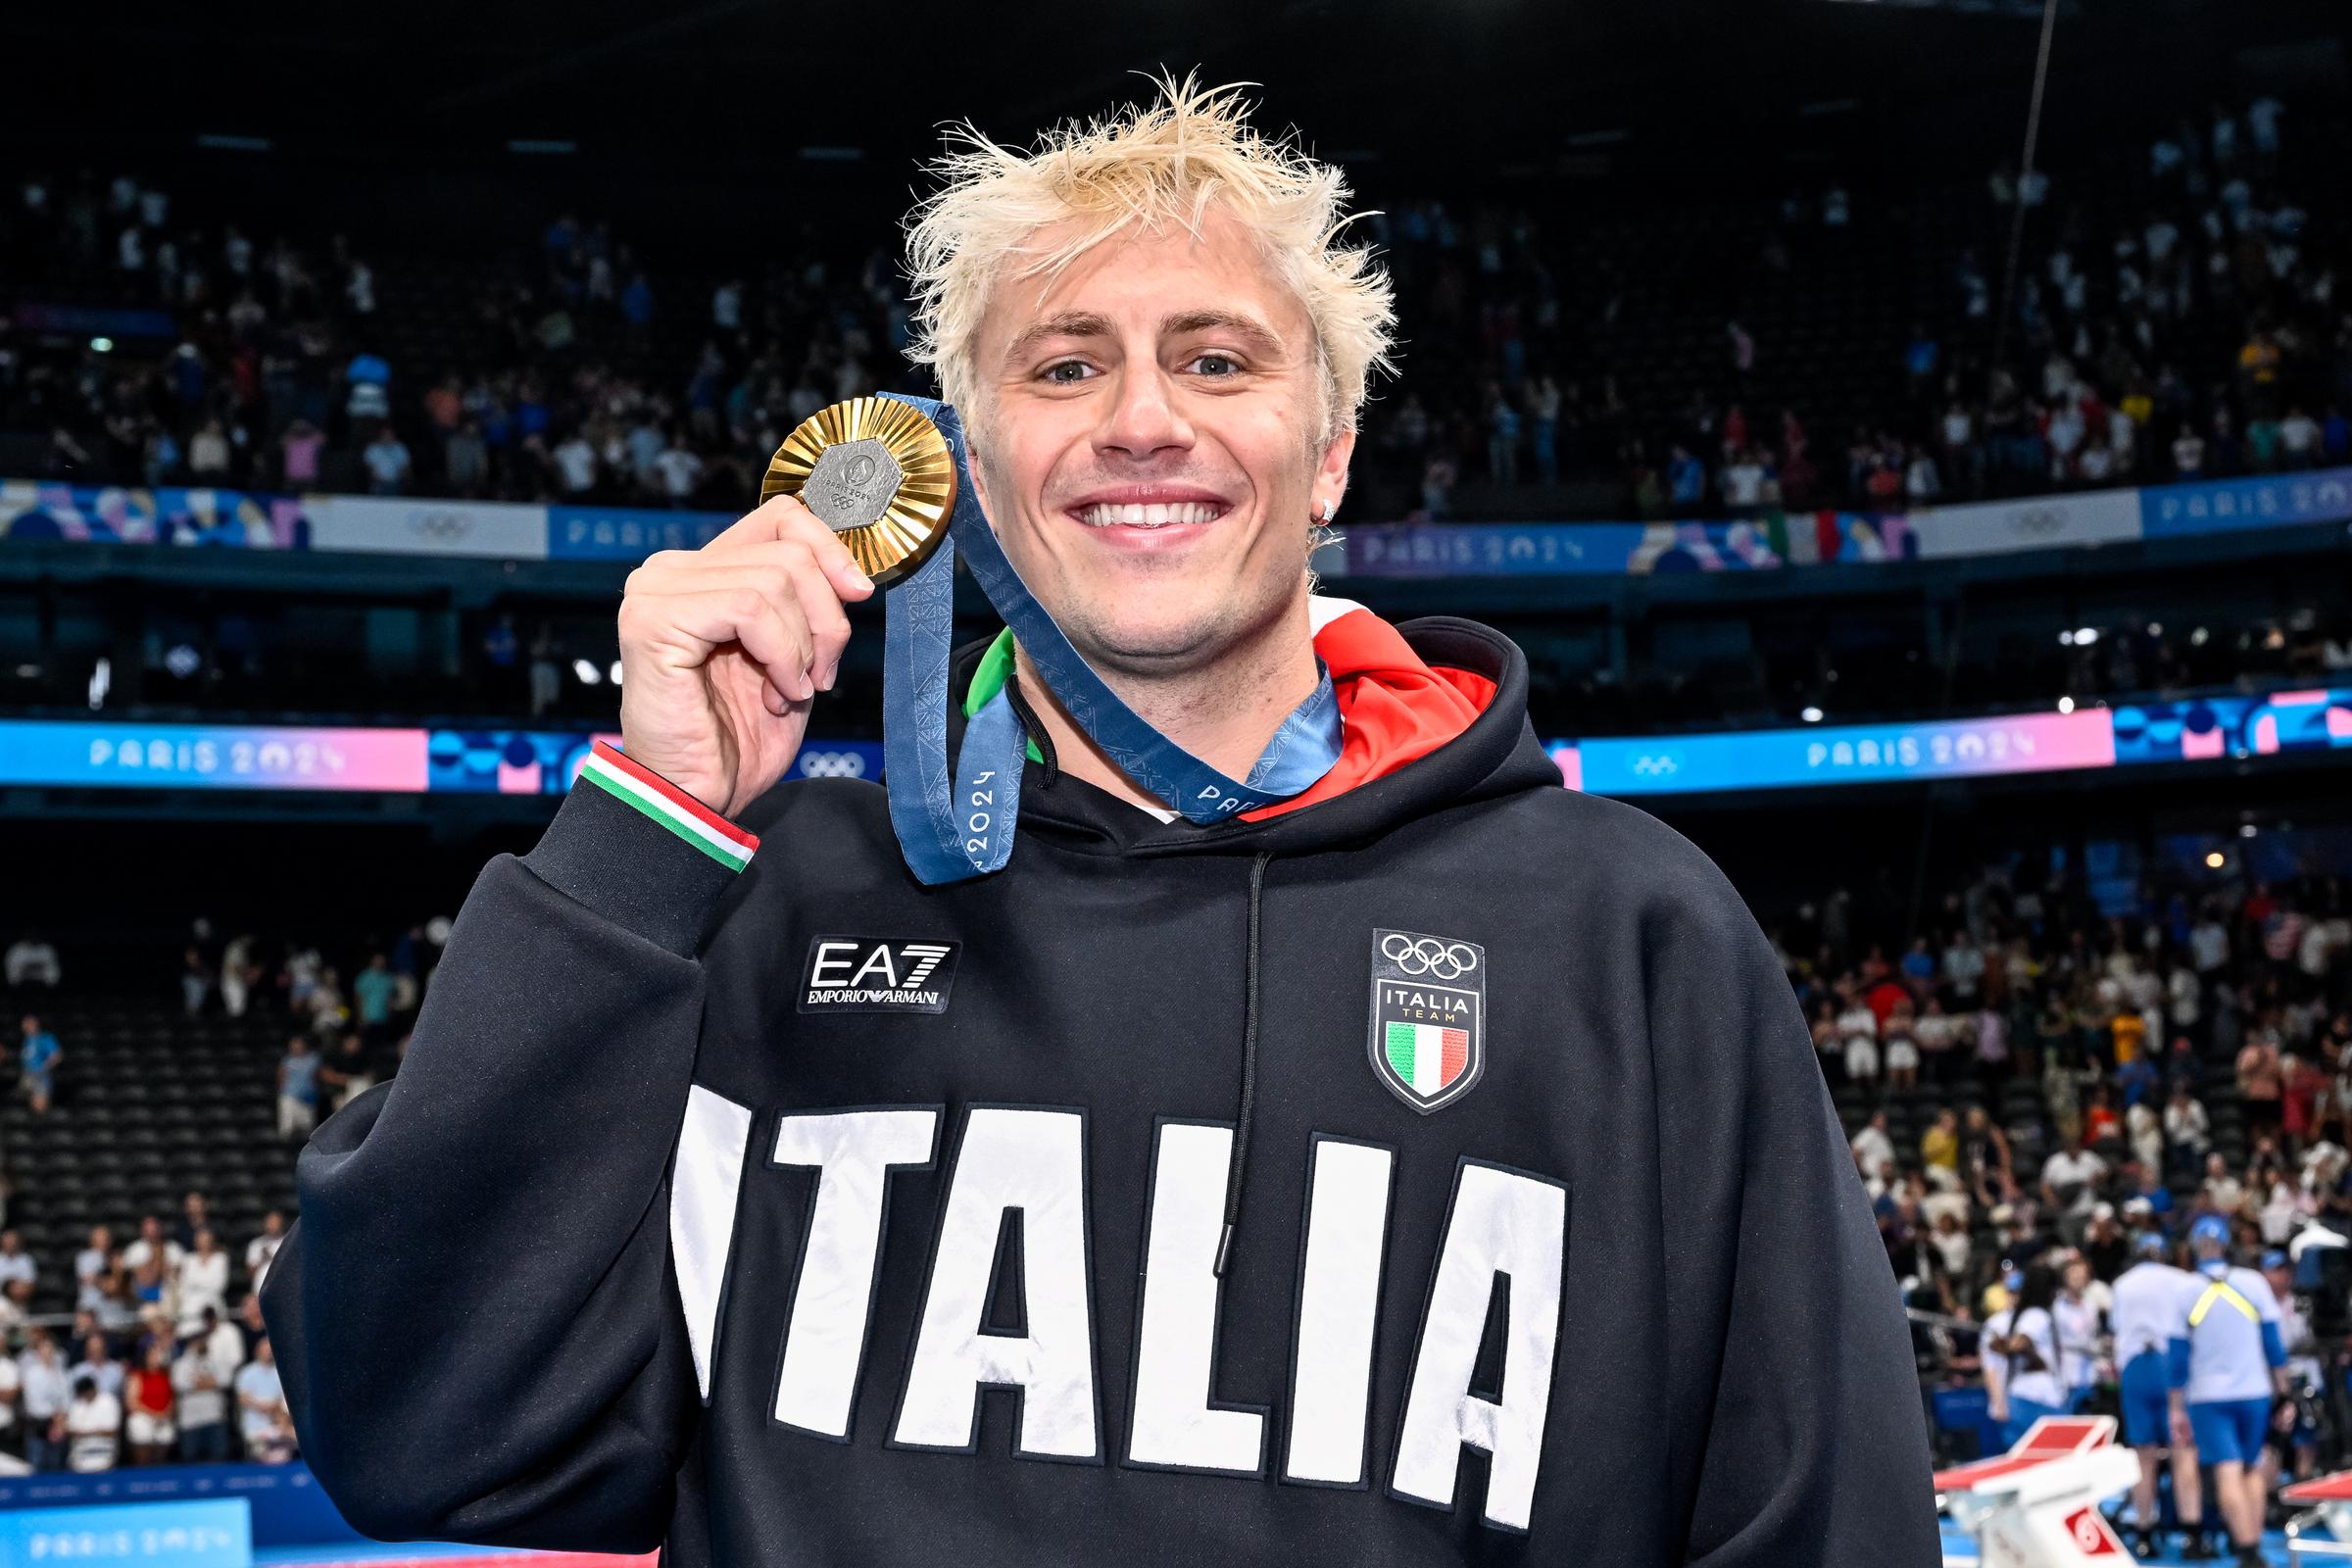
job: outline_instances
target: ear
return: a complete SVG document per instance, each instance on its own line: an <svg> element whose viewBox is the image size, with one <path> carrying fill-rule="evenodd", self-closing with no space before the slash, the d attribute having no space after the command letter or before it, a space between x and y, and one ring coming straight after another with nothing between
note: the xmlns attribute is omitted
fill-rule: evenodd
<svg viewBox="0 0 2352 1568"><path fill-rule="evenodd" d="M1321 523L1326 502L1335 513L1344 498L1356 433L1352 429L1343 428L1323 447L1310 486L1310 513L1314 522Z"/></svg>

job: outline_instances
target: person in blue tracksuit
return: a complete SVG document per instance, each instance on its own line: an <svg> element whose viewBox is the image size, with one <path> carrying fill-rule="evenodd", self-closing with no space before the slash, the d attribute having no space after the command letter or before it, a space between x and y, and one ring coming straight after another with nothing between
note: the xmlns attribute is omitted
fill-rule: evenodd
<svg viewBox="0 0 2352 1568"><path fill-rule="evenodd" d="M2176 1510L2184 1536L2193 1542L2202 1538L2201 1483L2197 1450L2184 1418L2175 1433L2169 1407L2168 1352L2173 1338L2186 1338L2186 1316L2205 1281L2167 1261L2168 1241L2160 1231L2141 1233L2133 1248L2138 1259L2113 1282L2111 1315L2114 1359L2120 1374L2124 1437L2140 1458L2140 1475L2132 1493L2139 1529L2131 1550L2144 1561L2158 1552L2157 1479L2170 1446Z"/></svg>
<svg viewBox="0 0 2352 1568"><path fill-rule="evenodd" d="M2208 1213L2191 1226L2191 1244L2201 1284L2168 1348L2170 1396L2175 1411L2184 1413L2203 1460L2212 1466L2217 1504L2242 1568L2259 1568L2264 1497L2259 1467L2274 1396L2283 1393L2284 1348L2279 1332L2279 1308L2268 1281L2256 1269L2230 1266L2230 1229L2226 1218Z"/></svg>

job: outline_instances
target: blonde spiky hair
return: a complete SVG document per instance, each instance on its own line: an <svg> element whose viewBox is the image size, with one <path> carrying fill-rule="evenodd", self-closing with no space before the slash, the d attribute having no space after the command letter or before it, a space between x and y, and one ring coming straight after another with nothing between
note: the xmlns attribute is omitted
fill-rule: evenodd
<svg viewBox="0 0 2352 1568"><path fill-rule="evenodd" d="M999 279L1056 272L1095 247L1129 231L1157 232L1175 224L1198 238L1212 205L1239 219L1305 307L1316 335L1323 398L1323 439L1355 428L1371 372L1388 370L1394 314L1392 286L1367 247L1344 245L1341 233L1354 218L1340 211L1349 191L1341 169L1307 157L1288 135L1270 140L1248 122L1254 105L1241 94L1247 82L1207 88L1171 74L1154 78L1156 102L1127 108L1115 118L1056 126L1026 154L998 144L967 122L949 129L950 152L930 167L941 187L918 207L907 223L907 257L914 301L914 334L907 357L933 368L947 401L980 414L973 347L991 291ZM1039 229L1074 219L1076 232L1049 248L1032 243Z"/></svg>

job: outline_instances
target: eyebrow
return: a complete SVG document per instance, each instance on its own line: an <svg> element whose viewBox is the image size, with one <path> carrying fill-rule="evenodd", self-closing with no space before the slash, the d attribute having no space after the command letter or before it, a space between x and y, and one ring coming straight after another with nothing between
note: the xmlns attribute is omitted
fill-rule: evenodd
<svg viewBox="0 0 2352 1568"><path fill-rule="evenodd" d="M1274 331L1248 315L1218 310L1200 310L1174 314L1162 318L1159 329L1163 337L1221 330L1233 333L1256 351L1274 359L1283 356L1284 343ZM1111 321L1101 314L1070 312L1048 317L1016 334L1004 357L1008 364L1024 358L1041 343L1055 338L1106 338L1116 335Z"/></svg>

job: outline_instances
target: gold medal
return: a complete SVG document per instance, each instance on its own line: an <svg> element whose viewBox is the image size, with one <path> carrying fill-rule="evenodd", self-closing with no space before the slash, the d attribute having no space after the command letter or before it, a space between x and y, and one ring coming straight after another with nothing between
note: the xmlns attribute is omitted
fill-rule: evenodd
<svg viewBox="0 0 2352 1568"><path fill-rule="evenodd" d="M787 437L772 458L760 491L762 503L778 495L795 495L840 537L861 568L878 586L887 589L914 573L946 536L956 495L957 473L948 441L931 419L904 401L865 396L831 405L808 418Z"/></svg>

